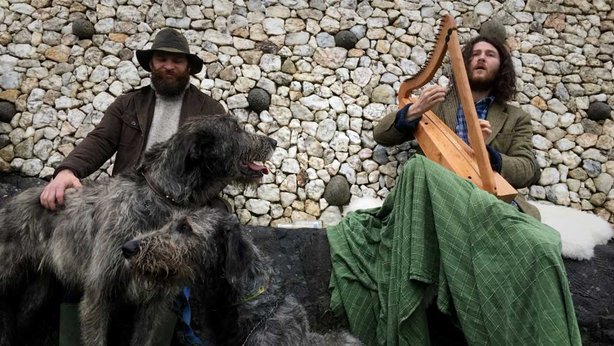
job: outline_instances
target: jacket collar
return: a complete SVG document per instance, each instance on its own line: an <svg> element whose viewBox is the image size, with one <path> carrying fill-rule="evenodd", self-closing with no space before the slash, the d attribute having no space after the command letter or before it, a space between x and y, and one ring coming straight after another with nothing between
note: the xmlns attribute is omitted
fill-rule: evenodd
<svg viewBox="0 0 614 346"><path fill-rule="evenodd" d="M149 85L141 89L142 97L135 98L136 107L137 113L138 124L145 139L147 138L148 132L153 116L155 104L155 92Z"/></svg>
<svg viewBox="0 0 614 346"><path fill-rule="evenodd" d="M491 125L492 132L490 136L485 140L485 144L489 144L493 141L497 134L499 134L504 125L505 121L508 116L507 107L504 103L498 102L495 101L490 107L487 118Z"/></svg>

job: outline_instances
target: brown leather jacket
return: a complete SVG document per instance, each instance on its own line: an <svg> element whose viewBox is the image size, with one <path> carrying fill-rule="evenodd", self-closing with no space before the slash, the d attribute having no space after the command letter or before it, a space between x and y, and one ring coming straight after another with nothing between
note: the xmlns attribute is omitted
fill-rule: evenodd
<svg viewBox="0 0 614 346"><path fill-rule="evenodd" d="M101 121L55 170L54 177L60 170L67 169L72 170L78 178L82 179L99 169L113 154L117 153L113 169L113 176L138 163L141 156L145 149L146 141L152 121L155 103L155 92L149 85L129 92L118 97L107 109ZM192 117L226 113L224 107L217 101L201 92L196 86L190 84L184 96L180 117L180 125Z"/></svg>

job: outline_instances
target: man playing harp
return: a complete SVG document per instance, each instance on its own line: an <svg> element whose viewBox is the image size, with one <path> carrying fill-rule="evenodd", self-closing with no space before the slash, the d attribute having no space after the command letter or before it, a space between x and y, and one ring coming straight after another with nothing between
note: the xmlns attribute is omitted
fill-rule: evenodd
<svg viewBox="0 0 614 346"><path fill-rule="evenodd" d="M498 39L485 36L478 36L465 45L462 52L475 106L493 170L499 173L515 188L527 187L539 178L540 172L532 148L532 128L530 115L516 107L507 104L513 97L516 90L515 85L516 77L509 52ZM467 125L464 114L457 95L453 89L447 91L443 87L436 85L424 89L414 104L407 105L395 113L387 114L374 129L374 139L380 144L387 146L396 145L414 138L414 132L423 113L432 109L461 139L468 143ZM539 211L519 195L514 201L520 210L539 219Z"/></svg>
<svg viewBox="0 0 614 346"><path fill-rule="evenodd" d="M331 309L337 314L346 317L351 331L367 345L429 345L432 340L445 344L452 339L472 345L582 345L562 258L559 234L533 217L519 212L513 206L422 155L417 155L407 162L381 207L351 212L337 225L326 228L331 252ZM529 186L540 174L532 151L530 115L506 103L514 93L515 77L509 54L502 44L493 39L479 37L466 44L463 54L473 96L492 167L515 187ZM447 125L467 142L465 118L455 94L436 86L425 89L417 101L386 117L375 127L375 140L384 145L395 145L414 138L414 132L423 113L433 108ZM433 322L426 315L438 316L437 310L442 313L451 328Z"/></svg>

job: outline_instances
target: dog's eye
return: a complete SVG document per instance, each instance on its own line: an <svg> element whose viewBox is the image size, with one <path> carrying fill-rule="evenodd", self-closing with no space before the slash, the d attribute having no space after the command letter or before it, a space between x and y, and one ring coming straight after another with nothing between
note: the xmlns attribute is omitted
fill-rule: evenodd
<svg viewBox="0 0 614 346"><path fill-rule="evenodd" d="M176 229L177 232L181 234L187 234L192 232L192 229L190 225L187 221L188 220L185 220L179 224Z"/></svg>

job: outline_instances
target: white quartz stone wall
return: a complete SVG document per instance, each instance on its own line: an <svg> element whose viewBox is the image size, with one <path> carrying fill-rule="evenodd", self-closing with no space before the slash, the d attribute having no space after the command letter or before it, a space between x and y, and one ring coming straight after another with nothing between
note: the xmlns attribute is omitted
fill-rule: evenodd
<svg viewBox="0 0 614 346"><path fill-rule="evenodd" d="M138 66L132 51L149 47L156 30L169 25L185 33L192 48L207 64L192 82L221 102L250 129L273 137L280 143L271 162L272 175L267 176L261 186L245 190L229 186L225 192L243 223L273 225L320 219L326 224L339 221L340 211L322 198L324 188L332 176L345 175L355 196L385 196L393 186L401 166L408 157L409 143L388 149L375 144L371 131L378 118L397 107L395 98L400 82L420 69L434 45L439 17L450 12L456 19L462 41L476 34L482 24L490 20L504 25L519 77L517 103L532 115L535 135L532 142L543 174L538 184L521 191L533 198L592 211L613 222L614 218L614 120L596 122L586 119L589 104L598 101L614 106L614 9L610 0L544 1L531 0L451 1L415 0L396 1L316 0L81 0L0 0L0 99L13 103L18 111L10 123L0 123L0 171L16 170L31 176L49 177L57 165L100 120L107 106L121 93L149 83L148 73ZM247 110L247 93L256 86L271 93L271 108L258 114ZM85 18L93 24L96 33L91 40L80 40L72 32L72 21ZM349 29L358 39L354 49L335 47L334 34ZM112 160L91 178L107 176Z"/></svg>

